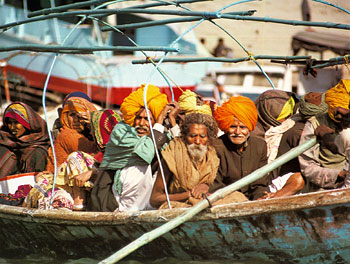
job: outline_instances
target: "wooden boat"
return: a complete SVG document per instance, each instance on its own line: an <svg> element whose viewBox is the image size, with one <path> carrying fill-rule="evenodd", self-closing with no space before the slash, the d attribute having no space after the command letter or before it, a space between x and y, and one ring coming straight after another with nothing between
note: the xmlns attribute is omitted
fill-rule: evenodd
<svg viewBox="0 0 350 264"><path fill-rule="evenodd" d="M266 200L252 201L209 208L197 215L192 219L141 248L128 257L133 259L142 258L142 260L164 257L174 257L185 260L192 259L269 260L278 263L350 263L350 189L341 189ZM0 252L1 257L11 258L36 253L73 258L90 257L96 259L103 259L147 232L180 215L188 209L172 209L137 212L113 213L87 212L47 211L0 205L0 235L3 241Z"/></svg>

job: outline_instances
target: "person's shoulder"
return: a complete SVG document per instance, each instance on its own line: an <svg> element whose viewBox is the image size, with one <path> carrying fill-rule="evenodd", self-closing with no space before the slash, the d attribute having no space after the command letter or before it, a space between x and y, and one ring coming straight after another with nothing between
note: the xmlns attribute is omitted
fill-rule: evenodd
<svg viewBox="0 0 350 264"><path fill-rule="evenodd" d="M266 141L262 138L257 136L251 135L249 138L249 144L259 144L266 145Z"/></svg>

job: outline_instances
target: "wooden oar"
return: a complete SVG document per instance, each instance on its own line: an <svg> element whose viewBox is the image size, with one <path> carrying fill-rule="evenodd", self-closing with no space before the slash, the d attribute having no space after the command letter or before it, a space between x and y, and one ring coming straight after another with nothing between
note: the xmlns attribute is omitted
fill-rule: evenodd
<svg viewBox="0 0 350 264"><path fill-rule="evenodd" d="M122 259L142 246L161 236L185 222L209 206L209 202L205 199L181 215L153 230L143 235L101 262L99 263L114 263ZM279 167L302 153L316 144L316 138L314 137L286 153L272 162L246 176L230 185L218 190L209 196L208 200L212 203L241 188L261 178L271 171Z"/></svg>

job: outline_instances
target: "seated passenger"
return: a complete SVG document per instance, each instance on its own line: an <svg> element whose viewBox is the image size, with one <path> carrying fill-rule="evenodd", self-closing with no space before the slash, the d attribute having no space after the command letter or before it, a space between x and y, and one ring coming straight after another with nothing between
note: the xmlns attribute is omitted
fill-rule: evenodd
<svg viewBox="0 0 350 264"><path fill-rule="evenodd" d="M289 118L285 119L279 126L272 126L265 132L265 141L267 142L268 154L268 163L286 153L290 150L298 146L301 134L307 119L311 117L328 111L328 105L324 102L325 94L319 93L309 93L302 97L299 103L299 108L300 114L295 114ZM296 157L274 170L271 174L271 183L269 186L270 193L264 196L266 198L280 197L295 194L303 190L304 184L304 180L301 174L298 158ZM284 107L283 111L292 113L294 106L292 105L289 107Z"/></svg>
<svg viewBox="0 0 350 264"><path fill-rule="evenodd" d="M143 210L149 208L149 200L152 190L155 178L151 166L155 153L155 148L151 137L151 127L153 127L157 148L161 148L168 139L164 132L163 122L167 114L173 107L168 104L166 95L159 92L159 88L149 84L147 91L147 105L152 123L149 123L146 110L144 105L143 94L145 86L143 84L139 89L132 93L124 99L120 109L123 115L124 121L117 124L113 130L106 148L103 160L98 170L96 178L87 207L88 211L124 211Z"/></svg>
<svg viewBox="0 0 350 264"><path fill-rule="evenodd" d="M219 164L219 160L213 147L212 144L216 137L217 131L216 121L209 115L197 113L187 114L181 128L181 136L172 140L166 148L162 151L164 176L172 208L183 207L189 207L196 204L203 198L203 194L208 194L209 188L213 183L216 176ZM153 207L162 209L168 207L163 179L159 170L157 177L151 196L150 202ZM242 200L246 200L243 194L241 194Z"/></svg>
<svg viewBox="0 0 350 264"><path fill-rule="evenodd" d="M96 155L90 155L80 151L71 153L68 157L66 161L59 166L56 184L67 190L73 196L74 202L73 210L85 210L85 204L86 190L91 190L93 179L91 179L94 169L97 168L102 161L104 152L106 145L109 140L111 132L116 124L122 120L116 110L106 109L108 110L95 111L91 113L91 121L90 126L93 139L97 146L99 151Z"/></svg>
<svg viewBox="0 0 350 264"><path fill-rule="evenodd" d="M45 121L29 106L20 102L16 102L9 105L6 109L3 116L3 121L4 123L0 131L0 178L19 173L34 172L43 171L46 166L49 143L49 138Z"/></svg>
<svg viewBox="0 0 350 264"><path fill-rule="evenodd" d="M89 154L93 154L97 151L97 147L91 136L87 125L90 123L90 116L92 112L97 110L93 104L87 100L80 97L70 97L65 103L62 112L60 120L62 124L62 128L55 141L54 146L56 156L57 166L58 167L64 162L65 162L70 154L76 151L82 151ZM49 152L48 163L46 169L47 171L54 172L54 161L52 147L50 147Z"/></svg>
<svg viewBox="0 0 350 264"><path fill-rule="evenodd" d="M346 162L346 158L344 152L335 154L323 140L311 148L307 150L299 156L301 171L307 180L307 183L310 191L316 191L322 189L330 189L337 188L344 184L344 179L347 174L343 169ZM329 140L334 140L337 135L345 128L349 126L348 120L341 115L342 111L348 112L350 99L350 80L341 80L337 85L326 92L325 100L329 107L328 109L328 113L319 115L311 118L307 121L301 136L300 143L304 142L317 134L316 128L325 126L335 131L330 136Z"/></svg>
<svg viewBox="0 0 350 264"><path fill-rule="evenodd" d="M256 125L258 116L255 104L249 98L241 96L231 98L215 111L214 116L221 130L225 132L219 139L215 146L216 151L220 160L220 164L214 186L213 191L226 186L244 177L263 166L267 164L267 148L266 143L263 139L249 135L253 131ZM249 200L253 200L262 197L267 190L268 184L268 174L245 187L240 190Z"/></svg>

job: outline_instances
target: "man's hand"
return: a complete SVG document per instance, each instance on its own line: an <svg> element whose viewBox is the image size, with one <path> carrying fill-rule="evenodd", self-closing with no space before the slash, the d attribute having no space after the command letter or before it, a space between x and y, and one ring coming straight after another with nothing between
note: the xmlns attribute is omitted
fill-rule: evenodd
<svg viewBox="0 0 350 264"><path fill-rule="evenodd" d="M209 190L209 186L207 184L203 183L197 185L192 189L191 194L192 196L197 199L201 199L203 193L207 194Z"/></svg>
<svg viewBox="0 0 350 264"><path fill-rule="evenodd" d="M165 105L165 106L159 115L156 121L156 123L163 124L164 121L169 111L170 112L174 107L173 103L169 103Z"/></svg>
<svg viewBox="0 0 350 264"><path fill-rule="evenodd" d="M170 111L168 115L169 119L169 121L172 127L174 127L176 124L176 119L178 115L181 111L181 109L178 103L178 102L175 101L171 103L173 106L173 107Z"/></svg>
<svg viewBox="0 0 350 264"><path fill-rule="evenodd" d="M328 127L329 126L323 125L321 125L317 127L314 132L315 135L322 138L327 134L331 134L335 132L335 130Z"/></svg>
<svg viewBox="0 0 350 264"><path fill-rule="evenodd" d="M84 187L85 182L89 180L90 179L92 174L92 170L85 172L74 177L74 180L75 186L80 187Z"/></svg>

